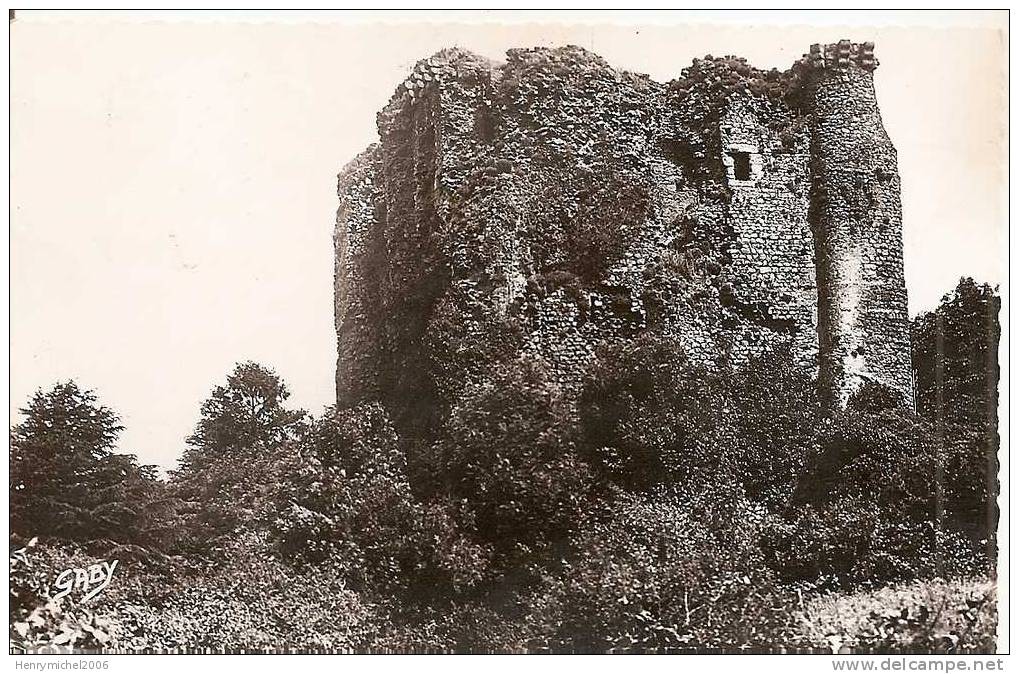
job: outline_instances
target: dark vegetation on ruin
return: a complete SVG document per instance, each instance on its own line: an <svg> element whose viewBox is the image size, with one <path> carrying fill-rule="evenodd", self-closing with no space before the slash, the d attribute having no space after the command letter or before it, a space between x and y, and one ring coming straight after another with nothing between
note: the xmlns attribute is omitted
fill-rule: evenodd
<svg viewBox="0 0 1019 674"><path fill-rule="evenodd" d="M240 365L204 404L177 471L166 482L116 449L119 417L72 382L35 394L11 437L12 559L11 635L16 648L64 635L78 648L241 648L583 651L671 648L760 649L827 649L833 636L855 651L992 652L994 589L979 578L994 566L995 408L998 297L991 289L964 279L939 307L912 322L919 414L901 406L896 393L877 385L863 387L843 413L827 414L818 403L815 382L782 350L767 353L726 376L692 363L675 344L649 335L600 350L574 407L539 362L504 359L496 376L454 402L429 445L399 435L383 403L365 403L313 417L287 406L288 389L272 371L252 363ZM54 572L107 557L121 560L122 575L91 605L73 596L47 605ZM833 602L856 615L851 626L824 607ZM944 415L934 409L940 389Z"/></svg>

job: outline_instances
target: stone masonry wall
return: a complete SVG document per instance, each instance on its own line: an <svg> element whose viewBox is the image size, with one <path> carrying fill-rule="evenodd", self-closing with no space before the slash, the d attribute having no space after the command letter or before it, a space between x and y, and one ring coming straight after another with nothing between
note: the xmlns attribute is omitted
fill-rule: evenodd
<svg viewBox="0 0 1019 674"><path fill-rule="evenodd" d="M876 66L872 44L855 45L845 41L822 48L816 46L801 67L809 69L806 93L812 113L813 226L816 239L820 296L821 389L832 401L842 405L865 380L874 380L898 390L907 401L911 398L908 321L902 255L900 187L895 150L884 129L877 104L872 72Z"/></svg>
<svg viewBox="0 0 1019 674"><path fill-rule="evenodd" d="M378 373L377 353L378 323L372 319L371 302L377 291L372 282L368 257L371 239L377 224L375 211L378 197L376 187L381 170L379 145L373 145L344 168L337 179L340 202L334 234L334 291L335 305L334 318L338 339L338 355L336 369L336 391L339 404L344 405L360 397L370 398L377 395Z"/></svg>
<svg viewBox="0 0 1019 674"><path fill-rule="evenodd" d="M817 293L812 234L807 219L809 183L809 139L802 136L785 145L777 132L767 126L768 111L738 98L730 104L722 123L722 144L726 152L723 159L732 196L726 215L736 237L731 249L732 269L735 285L732 301L737 310L749 316L755 324L769 328L768 332L786 336L793 341L799 362L805 366L817 368ZM736 176L735 158L741 153L747 155L750 175L741 180ZM789 117L789 111L771 111ZM793 123L788 118L784 127Z"/></svg>
<svg viewBox="0 0 1019 674"><path fill-rule="evenodd" d="M789 344L799 364L816 372L833 405L840 404L868 377L908 393L908 328L902 272L901 224L894 150L883 131L874 96L870 47L850 46L849 67L841 60L845 47L836 45L814 51L787 71L761 71L734 57L699 59L667 85L614 68L580 47L511 50L502 65L460 50L446 50L418 63L379 116L380 141L340 174L336 243L337 403L380 397L391 408L402 431L423 437L452 405L507 358L537 358L564 388L576 388L601 344L652 332L680 342L693 362L728 368L777 345Z"/></svg>

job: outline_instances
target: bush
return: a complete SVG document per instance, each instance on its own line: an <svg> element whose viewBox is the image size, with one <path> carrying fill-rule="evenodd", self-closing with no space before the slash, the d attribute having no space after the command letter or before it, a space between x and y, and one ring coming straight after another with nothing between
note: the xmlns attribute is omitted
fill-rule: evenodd
<svg viewBox="0 0 1019 674"><path fill-rule="evenodd" d="M607 346L599 352L597 362L585 382L579 404L585 442L584 455L612 481L628 490L646 490L660 484L692 485L714 480L721 474L736 482L751 497L778 511L787 505L805 457L812 447L819 411L813 380L794 363L789 348L769 352L732 371L716 371L691 364L676 340L646 335L634 341Z"/></svg>
<svg viewBox="0 0 1019 674"><path fill-rule="evenodd" d="M579 210L564 221L565 247L568 268L589 283L601 281L613 263L621 257L628 245L641 230L650 214L651 199L648 187L636 176L619 173L613 173L607 176L584 176L585 185L579 188L575 198Z"/></svg>
<svg viewBox="0 0 1019 674"><path fill-rule="evenodd" d="M688 484L706 480L717 472L720 459L716 447L708 440L717 421L713 407L712 375L705 369L691 364L682 349L675 341L657 337L643 336L631 342L610 343L600 349L595 363L585 380L579 401L580 420L583 431L582 455L605 477L624 489L642 491L663 483Z"/></svg>
<svg viewBox="0 0 1019 674"><path fill-rule="evenodd" d="M619 260L643 229L651 215L650 187L646 177L625 166L621 158L607 154L582 159L592 168L578 171L577 163L568 162L564 168L542 164L543 168L528 177L538 192L528 200L533 205L522 214L537 269L545 273L565 272L575 275L587 286L603 282L608 272Z"/></svg>
<svg viewBox="0 0 1019 674"><path fill-rule="evenodd" d="M769 564L783 582L792 583L805 581L815 588L844 589L862 585L870 587L883 582L940 575L967 576L985 570L979 562L978 551L963 537L952 531L937 532L931 521L892 520L871 500L864 498L846 498L821 507L805 506L788 521L774 522L764 544Z"/></svg>
<svg viewBox="0 0 1019 674"><path fill-rule="evenodd" d="M341 570L354 588L384 596L390 595L421 600L467 589L479 580L488 560L485 550L464 540L455 527L446 507L439 503L423 504L414 499L406 474L406 460L386 411L377 403L367 403L348 409L328 412L313 424L301 450L301 457L280 496L273 528L277 548L284 557L299 564L330 564Z"/></svg>
<svg viewBox="0 0 1019 674"><path fill-rule="evenodd" d="M87 606L82 606L77 595L70 594L55 600L53 583L58 573L70 568L84 568L94 561L82 555L73 544L60 546L43 544L35 537L23 545L15 544L9 556L10 639L12 652L60 652L64 649L97 651L110 643L113 623Z"/></svg>
<svg viewBox="0 0 1019 674"><path fill-rule="evenodd" d="M103 592L84 604L78 591L53 601L52 579L66 568L84 568L101 560L78 546L64 543L33 543L11 557L11 639L16 650L52 645L90 651L113 649L160 652L168 649L311 648L363 648L374 639L377 626L386 623L387 617L350 590L341 571L331 565L298 572L273 556L265 536L247 532L221 544L215 564L204 565L187 558L127 559L115 550L101 559L119 559L114 579Z"/></svg>
<svg viewBox="0 0 1019 674"><path fill-rule="evenodd" d="M691 493L659 492L642 496L622 495L613 505L610 519L587 528L576 538L577 555L535 595L535 609L528 621L534 633L529 644L532 648L565 651L595 652L659 648L742 648L778 644L787 617L781 611L784 599L775 586L773 574L762 564L755 534L743 522L753 520L751 504L741 495L723 486Z"/></svg>
<svg viewBox="0 0 1019 674"><path fill-rule="evenodd" d="M715 432L715 443L728 459L730 475L742 485L748 498L765 506L770 512L779 513L787 510L807 457L814 451L817 443L816 431L822 415L816 384L810 372L797 363L789 345L782 345L751 358L745 365L718 376L718 392L712 402L721 409L720 422Z"/></svg>
<svg viewBox="0 0 1019 674"><path fill-rule="evenodd" d="M977 550L944 522L940 531L937 525L938 490L936 479L939 457L932 426L900 407L890 406L894 399L873 387L851 400L848 408L819 426L817 449L810 455L799 481L787 523L777 526L768 546L772 565L787 580L812 580L824 576L837 585L912 579L937 574L968 574L980 568Z"/></svg>
<svg viewBox="0 0 1019 674"><path fill-rule="evenodd" d="M493 548L502 572L541 560L553 545L561 544L577 526L590 504L592 483L589 468L578 458L575 445L576 421L558 385L550 382L542 366L536 362L512 361L489 382L476 388L452 409L444 438L435 446L436 461L461 524L477 541Z"/></svg>
<svg viewBox="0 0 1019 674"><path fill-rule="evenodd" d="M112 624L111 645L132 650L189 648L238 649L296 648L301 649L323 648L342 649L361 647L369 640L374 624L380 621L372 607L349 588L341 569L327 565L304 571L296 571L273 556L267 540L258 534L245 533L222 547L217 565L198 573L186 573L183 568L147 585L146 594L120 598L103 610Z"/></svg>

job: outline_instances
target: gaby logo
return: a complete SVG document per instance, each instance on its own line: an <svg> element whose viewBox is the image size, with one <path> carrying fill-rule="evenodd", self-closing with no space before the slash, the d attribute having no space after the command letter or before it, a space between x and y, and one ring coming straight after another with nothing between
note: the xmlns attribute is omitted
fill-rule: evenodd
<svg viewBox="0 0 1019 674"><path fill-rule="evenodd" d="M106 561L91 565L85 569L75 568L65 570L59 574L56 580L56 586L59 591L54 595L53 599L59 599L69 594L72 590L79 589L85 593L82 600L87 601L94 597L104 590L109 584L119 561L114 559L111 563Z"/></svg>

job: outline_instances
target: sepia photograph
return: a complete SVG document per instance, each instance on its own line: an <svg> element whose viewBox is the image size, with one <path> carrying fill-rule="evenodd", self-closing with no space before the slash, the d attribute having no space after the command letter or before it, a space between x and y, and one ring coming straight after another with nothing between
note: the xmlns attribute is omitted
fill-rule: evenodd
<svg viewBox="0 0 1019 674"><path fill-rule="evenodd" d="M99 669L146 666L118 655L333 655L592 654L828 657L767 659L773 672L796 660L820 669L1001 670L1008 650L1008 10L908 11L240 11L50 11L9 10L9 665L31 671L61 655Z"/></svg>

